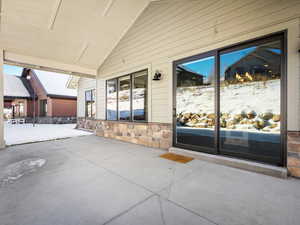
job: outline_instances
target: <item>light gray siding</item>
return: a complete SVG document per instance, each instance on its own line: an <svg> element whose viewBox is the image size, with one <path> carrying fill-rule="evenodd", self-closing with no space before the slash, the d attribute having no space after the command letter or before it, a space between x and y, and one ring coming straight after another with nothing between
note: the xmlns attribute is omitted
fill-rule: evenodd
<svg viewBox="0 0 300 225"><path fill-rule="evenodd" d="M148 67L151 78L157 69L162 72L163 77L162 81L151 81L149 116L153 122L172 122L172 62L178 59L236 43L246 40L287 29L288 34L288 130L299 130L300 126L299 112L300 108L300 98L299 91L300 87L299 70L299 31L300 1L296 0L211 0L203 1L183 0L181 1L162 1L152 2L146 9L104 62L98 71L98 79L104 79L125 74L132 71ZM99 102L98 107L105 102Z"/></svg>
<svg viewBox="0 0 300 225"><path fill-rule="evenodd" d="M78 88L77 105L77 116L80 117L85 117L85 91L93 89L96 89L96 79L84 78L80 78L78 84Z"/></svg>

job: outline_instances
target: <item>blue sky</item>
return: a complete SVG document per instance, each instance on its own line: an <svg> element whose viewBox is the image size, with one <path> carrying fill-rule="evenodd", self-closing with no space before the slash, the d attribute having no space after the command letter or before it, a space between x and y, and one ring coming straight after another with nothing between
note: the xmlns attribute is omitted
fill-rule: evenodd
<svg viewBox="0 0 300 225"><path fill-rule="evenodd" d="M210 57L209 57L194 61L186 63L185 62L182 66L199 74L203 75L207 78L210 74L213 74L214 70L214 64L215 60L213 56L212 56Z"/></svg>
<svg viewBox="0 0 300 225"><path fill-rule="evenodd" d="M220 58L220 72L221 76L223 76L225 72L226 69L233 64L238 61L245 56L256 49L256 47L252 47L244 49L237 51L236 51L221 55Z"/></svg>
<svg viewBox="0 0 300 225"><path fill-rule="evenodd" d="M208 57L203 59L202 59L182 64L182 66L197 73L205 76L206 77L214 72L214 57ZM224 76L225 70L230 66L257 48L256 46L254 47L246 48L241 50L228 53L224 54L220 56L220 72L221 76ZM270 50L280 55L281 51L282 50L278 49L271 49L270 47Z"/></svg>
<svg viewBox="0 0 300 225"><path fill-rule="evenodd" d="M21 67L14 66L8 65L4 65L4 68L3 69L5 74L16 75L21 76L21 75L23 68Z"/></svg>
<svg viewBox="0 0 300 225"><path fill-rule="evenodd" d="M206 77L214 72L214 57L208 57L203 59L202 59L191 62L186 63L181 66L183 66L188 69L200 74L204 75ZM250 52L254 50L256 47L250 47L252 48L248 48L238 51L236 51L221 55L220 58L221 75L224 75L224 73L227 67L233 64L239 60Z"/></svg>

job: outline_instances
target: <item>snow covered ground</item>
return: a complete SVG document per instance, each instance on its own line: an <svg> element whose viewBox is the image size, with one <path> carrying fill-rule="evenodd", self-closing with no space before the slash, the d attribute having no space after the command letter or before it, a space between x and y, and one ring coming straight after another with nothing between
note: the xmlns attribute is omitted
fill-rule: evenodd
<svg viewBox="0 0 300 225"><path fill-rule="evenodd" d="M229 85L228 87L221 87L220 99L221 107L221 112L225 113L238 114L244 111L254 111L258 114L260 113L271 112L276 114L280 114L280 79L276 80L270 80L265 83L261 81L242 84ZM184 112L197 113L205 113L209 114L214 112L214 88L210 86L209 87L201 86L202 87L177 88L177 112L180 113Z"/></svg>
<svg viewBox="0 0 300 225"><path fill-rule="evenodd" d="M34 128L32 124L15 124L13 125L5 123L4 133L6 145L22 144L27 143L42 141L58 139L79 136L90 135L93 133L75 129L76 124L36 124Z"/></svg>
<svg viewBox="0 0 300 225"><path fill-rule="evenodd" d="M280 79L274 80L250 82L221 86L220 91L220 99L221 125L222 129L258 132L280 133ZM177 88L177 116L182 126L197 128L213 129L214 123L214 118L208 118L208 114L214 114L214 107L215 102L214 97L214 88L211 86L202 86L198 87L187 87Z"/></svg>

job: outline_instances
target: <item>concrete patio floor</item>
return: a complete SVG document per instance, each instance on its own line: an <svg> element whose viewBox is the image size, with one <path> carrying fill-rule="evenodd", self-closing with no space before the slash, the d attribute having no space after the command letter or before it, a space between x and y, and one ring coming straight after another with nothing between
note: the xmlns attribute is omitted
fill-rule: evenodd
<svg viewBox="0 0 300 225"><path fill-rule="evenodd" d="M13 146L0 151L0 179L7 177L8 166L19 161L29 159L46 159L45 165L34 170L27 170L28 173L16 180L0 184L0 225L98 225L102 224L119 225L208 225L216 224L225 225L257 224L272 225L298 225L300 220L300 180L290 178L286 180L253 173L197 160L192 161L186 164L181 164L157 157L165 151L103 138L92 135L61 140Z"/></svg>

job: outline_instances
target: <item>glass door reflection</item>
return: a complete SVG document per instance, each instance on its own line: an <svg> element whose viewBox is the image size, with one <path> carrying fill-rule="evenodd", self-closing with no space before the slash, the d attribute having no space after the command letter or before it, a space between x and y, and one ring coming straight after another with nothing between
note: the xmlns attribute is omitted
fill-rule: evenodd
<svg viewBox="0 0 300 225"><path fill-rule="evenodd" d="M246 158L253 159L259 159L259 161L265 161L280 162L280 141L281 101L281 57L282 53L280 40L277 40L258 45L249 46L232 51L220 53L220 153L224 154L228 153L233 154L239 154Z"/></svg>
<svg viewBox="0 0 300 225"><path fill-rule="evenodd" d="M227 48L217 50L180 60L175 63L174 107L174 146L200 151L224 155L281 166L285 165L286 143L286 89L286 74L285 70L286 56L284 45L285 37L282 33Z"/></svg>
<svg viewBox="0 0 300 225"><path fill-rule="evenodd" d="M209 56L198 60L180 64L176 68L176 78L177 82L176 93L176 143L180 145L185 145L209 151L214 151L215 143L215 124L216 120L215 111L215 82L214 78L215 58L214 56Z"/></svg>

